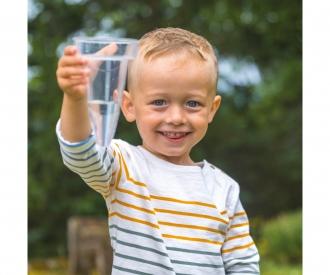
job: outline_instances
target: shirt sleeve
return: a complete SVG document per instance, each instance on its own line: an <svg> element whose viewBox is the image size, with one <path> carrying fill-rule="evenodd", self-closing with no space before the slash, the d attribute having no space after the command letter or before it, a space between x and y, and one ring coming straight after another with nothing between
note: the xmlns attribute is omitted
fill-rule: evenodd
<svg viewBox="0 0 330 275"><path fill-rule="evenodd" d="M239 198L239 188L237 184L236 191L232 192L232 198L228 210L230 222L228 226L224 243L221 250L222 256L224 263L226 274L236 275L249 274L260 274L259 267L259 254L249 231L249 223L248 218Z"/></svg>
<svg viewBox="0 0 330 275"><path fill-rule="evenodd" d="M116 162L113 156L113 153L111 148L102 147L96 144L96 139L94 133L93 133L86 139L79 142L70 142L64 139L60 130L60 119L56 126L56 132L64 165L68 167L72 171L78 174L82 178L85 183L103 196L108 197L114 184L116 167Z"/></svg>

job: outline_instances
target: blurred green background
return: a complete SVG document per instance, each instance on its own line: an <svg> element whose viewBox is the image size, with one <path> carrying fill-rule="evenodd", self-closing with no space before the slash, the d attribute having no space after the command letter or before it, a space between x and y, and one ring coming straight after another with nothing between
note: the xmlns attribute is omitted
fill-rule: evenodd
<svg viewBox="0 0 330 275"><path fill-rule="evenodd" d="M184 0L143 0L139 1L123 0L119 1L111 0L30 0L28 19L28 68L29 75L28 118L28 253L31 266L30 274L40 274L37 268L60 269L65 267L66 247L66 228L68 216L77 215L107 216L106 206L101 196L87 187L77 176L63 166L55 133L55 125L59 117L62 94L57 85L55 75L58 59L66 45L72 43L71 38L76 35L107 35L137 38L157 27L181 27L202 35L207 38L216 49L220 59L220 78L218 90L222 97L222 107L219 111L205 138L194 150L193 159L197 161L204 158L218 166L241 184L241 198L250 218L252 234L261 254L261 272L266 275L285 274L301 274L302 226L302 10L302 1L261 1L247 0L243 1L217 0L192 1ZM140 142L135 126L126 123L121 116L116 136L136 144Z"/></svg>

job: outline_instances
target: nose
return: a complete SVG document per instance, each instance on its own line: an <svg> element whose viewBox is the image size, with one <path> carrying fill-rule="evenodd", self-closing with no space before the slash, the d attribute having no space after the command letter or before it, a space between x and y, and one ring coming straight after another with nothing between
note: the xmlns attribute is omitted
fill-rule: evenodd
<svg viewBox="0 0 330 275"><path fill-rule="evenodd" d="M181 106L173 105L172 105L167 111L165 115L165 122L169 124L178 125L184 124L186 121L186 119L184 111L182 107Z"/></svg>

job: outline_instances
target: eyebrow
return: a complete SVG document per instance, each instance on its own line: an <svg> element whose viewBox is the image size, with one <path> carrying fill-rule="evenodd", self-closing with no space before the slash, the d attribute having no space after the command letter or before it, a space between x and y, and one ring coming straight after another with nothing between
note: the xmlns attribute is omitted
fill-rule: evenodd
<svg viewBox="0 0 330 275"><path fill-rule="evenodd" d="M146 97L161 97L168 96L168 93L166 92L152 91L148 91L147 95L146 93L145 96Z"/></svg>

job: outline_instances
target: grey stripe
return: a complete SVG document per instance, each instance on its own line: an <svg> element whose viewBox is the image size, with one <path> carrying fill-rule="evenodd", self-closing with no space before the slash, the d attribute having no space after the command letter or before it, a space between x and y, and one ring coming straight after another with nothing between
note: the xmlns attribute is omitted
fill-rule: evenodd
<svg viewBox="0 0 330 275"><path fill-rule="evenodd" d="M95 145L96 143L94 142L93 144L86 149L82 151L76 152L71 152L66 150L62 148L62 151L66 152L67 154L78 155L83 154L87 152L92 149Z"/></svg>
<svg viewBox="0 0 330 275"><path fill-rule="evenodd" d="M65 159L63 157L63 161L69 166L76 168L80 168L84 169L82 168L87 168L94 165L98 163L100 163L101 160L99 159L96 161L90 164L83 166L77 166L71 163ZM79 173L81 172L76 172ZM89 173L88 171L87 173Z"/></svg>
<svg viewBox="0 0 330 275"><path fill-rule="evenodd" d="M234 267L244 265L244 266L252 264L256 264L256 265L260 262L256 261L255 262L237 263L234 264L230 267Z"/></svg>
<svg viewBox="0 0 330 275"><path fill-rule="evenodd" d="M207 264L191 262L184 261L172 260L171 261L172 263L185 265L196 266L204 267L217 268L224 268L223 265Z"/></svg>
<svg viewBox="0 0 330 275"><path fill-rule="evenodd" d="M244 270L241 270L237 271L226 271L226 274L244 274L242 273L247 274L255 274L259 275L261 273L258 271L254 271Z"/></svg>
<svg viewBox="0 0 330 275"><path fill-rule="evenodd" d="M97 186L89 185L92 189L98 192L104 197L108 197L109 194L108 193L109 190L105 190L101 189L102 187ZM105 187L109 187L107 186L105 185Z"/></svg>
<svg viewBox="0 0 330 275"><path fill-rule="evenodd" d="M102 170L103 166L103 165L100 161L99 159L98 161L94 163L91 165L90 166L94 165L98 163L100 164L100 167L97 168L93 170L85 171L87 172L82 172L72 169L72 171L73 171L80 174L81 175L88 174L94 172L96 172Z"/></svg>
<svg viewBox="0 0 330 275"><path fill-rule="evenodd" d="M85 180L86 184L99 183L107 183L111 180L112 176L110 174L107 179L103 180L98 180L86 181Z"/></svg>
<svg viewBox="0 0 330 275"><path fill-rule="evenodd" d="M76 161L86 161L90 159L98 154L98 152L96 152L89 156L85 158L74 158L69 155L69 154L62 149L63 150L61 150L64 155L70 159Z"/></svg>
<svg viewBox="0 0 330 275"><path fill-rule="evenodd" d="M81 177L85 180L86 180L90 179L94 177L98 177L105 176L109 171L111 169L112 163L110 163L108 167L104 173L103 174L95 175L95 174L91 176L87 177ZM96 170L100 170L102 169L98 169ZM101 168L104 166L99 167Z"/></svg>
<svg viewBox="0 0 330 275"><path fill-rule="evenodd" d="M65 163L69 166L71 166L77 168L86 168L94 165L101 162L101 161L98 157L98 160L93 163L89 164L85 166L77 166L71 163L65 159L63 158L64 163ZM82 174L86 174L94 171L92 170L90 171L82 173L84 172L82 172L74 171L77 173ZM107 152L105 151L102 158L102 161L104 161ZM102 166L103 164L103 162L100 168L98 168L99 170Z"/></svg>
<svg viewBox="0 0 330 275"><path fill-rule="evenodd" d="M102 161L103 163L105 159L107 154L107 150L106 148L102 157ZM112 159L113 159L113 158L112 157Z"/></svg>
<svg viewBox="0 0 330 275"><path fill-rule="evenodd" d="M240 268L245 268L243 267L249 266L253 269L256 269L253 271L254 270L249 270L249 272L244 271L246 272L244 273L259 274L258 269L258 263L260 262L250 262L248 263L238 263L233 265L228 268L227 272L230 272L227 274L234 273L238 273L242 272ZM237 268L237 270L234 269ZM256 266L251 266L254 265Z"/></svg>
<svg viewBox="0 0 330 275"><path fill-rule="evenodd" d="M210 252L206 251L192 250L187 249L172 247L167 247L167 250L179 251L184 252L198 254L209 255L214 256L218 256L219 258L220 254L219 252Z"/></svg>
<svg viewBox="0 0 330 275"><path fill-rule="evenodd" d="M152 252L156 253L163 256L168 257L168 254L155 249L143 246L130 243L125 242L117 239L118 238L112 237L111 238L111 239L116 241L117 243L127 246L136 248Z"/></svg>
<svg viewBox="0 0 330 275"><path fill-rule="evenodd" d="M87 184L96 183L101 182L99 183L104 182L106 183L110 181L112 177L112 174L109 174L107 178L107 179L104 180L103 178L103 180L99 179L94 179L90 181L87 181L84 179ZM101 177L98 175L96 175L91 178L94 178ZM107 174L108 170L107 172L104 174Z"/></svg>
<svg viewBox="0 0 330 275"><path fill-rule="evenodd" d="M159 263L151 261L146 260L139 258L126 255L115 252L115 256L116 256L127 259L139 262L146 263L151 265L158 266L164 269L168 270L173 271L173 268L169 267Z"/></svg>
<svg viewBox="0 0 330 275"><path fill-rule="evenodd" d="M61 142L60 143L67 147L72 147L72 148L81 146L86 144L90 141L93 136L94 135L90 135L87 139L82 141L75 144L69 144L63 141L59 138L57 139Z"/></svg>
<svg viewBox="0 0 330 275"><path fill-rule="evenodd" d="M257 252L253 254L248 256L243 257L239 257L230 259L226 260L228 259L225 260L225 265L226 265L231 261L235 260L240 259L240 260L247 259L251 258L259 254Z"/></svg>
<svg viewBox="0 0 330 275"><path fill-rule="evenodd" d="M119 229L118 230L126 233L140 236L151 239L155 241L163 243L163 240L155 237L154 236L143 233L130 230L123 228L120 227L114 224L114 225L109 226L110 229L113 228Z"/></svg>
<svg viewBox="0 0 330 275"><path fill-rule="evenodd" d="M130 273L144 275L151 275L153 274L143 272L130 269L117 266L118 265L113 265L113 268L116 269L121 270L119 271L124 271Z"/></svg>

